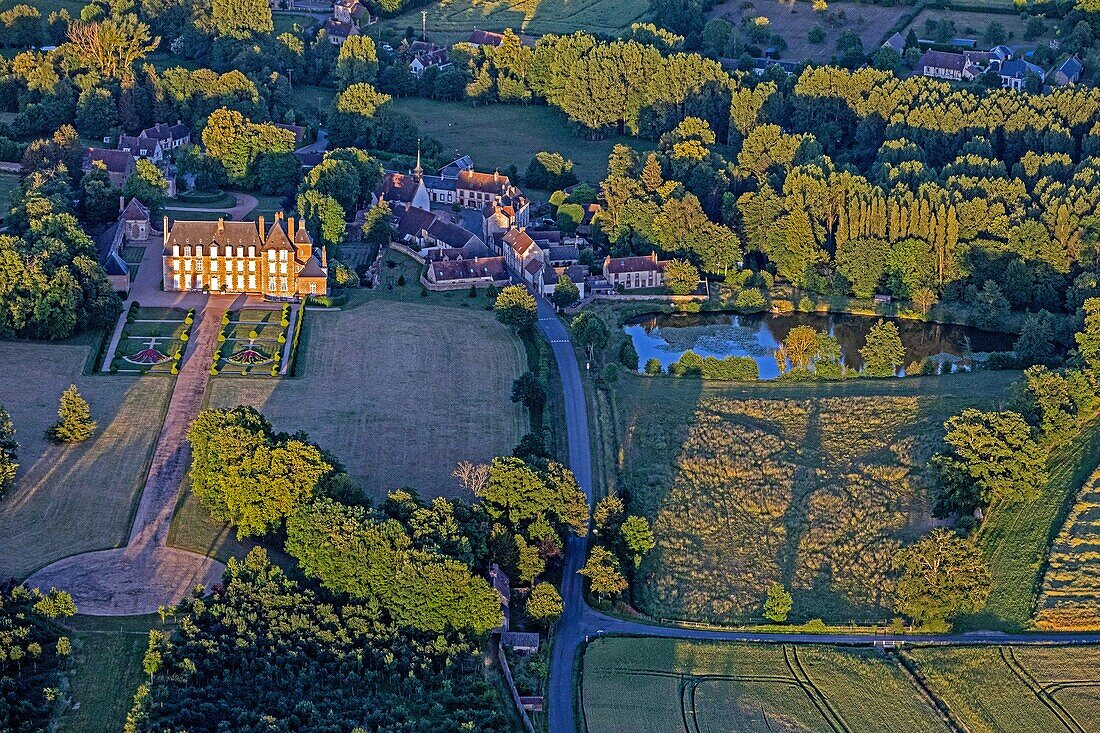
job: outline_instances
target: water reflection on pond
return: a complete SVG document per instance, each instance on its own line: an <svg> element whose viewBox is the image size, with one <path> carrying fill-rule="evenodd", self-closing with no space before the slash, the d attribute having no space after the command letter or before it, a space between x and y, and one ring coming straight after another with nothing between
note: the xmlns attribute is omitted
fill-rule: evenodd
<svg viewBox="0 0 1100 733"><path fill-rule="evenodd" d="M804 325L829 333L841 346L842 361L850 368L860 370L864 364L858 350L865 345L867 333L880 317L843 314L806 313L742 315L718 312L693 314L650 314L633 318L626 322L624 329L632 338L642 369L649 359L656 358L665 369L689 349L703 357L750 356L757 362L761 379L774 379L779 373L774 353L793 327ZM939 357L952 371L972 355L1012 350L1016 334L985 331L971 327L900 319L887 319L896 323L906 353L905 364L921 361L930 356Z"/></svg>

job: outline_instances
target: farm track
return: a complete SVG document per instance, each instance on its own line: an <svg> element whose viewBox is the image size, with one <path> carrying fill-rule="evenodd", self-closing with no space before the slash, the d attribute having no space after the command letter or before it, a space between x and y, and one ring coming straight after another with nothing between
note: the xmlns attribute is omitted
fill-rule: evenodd
<svg viewBox="0 0 1100 733"><path fill-rule="evenodd" d="M1062 723L1070 733L1089 733L1056 699L1037 682L1031 674L1016 658L1012 648L1001 646L998 652L1006 665L1017 677L1024 684L1032 691L1042 704L1048 708Z"/></svg>

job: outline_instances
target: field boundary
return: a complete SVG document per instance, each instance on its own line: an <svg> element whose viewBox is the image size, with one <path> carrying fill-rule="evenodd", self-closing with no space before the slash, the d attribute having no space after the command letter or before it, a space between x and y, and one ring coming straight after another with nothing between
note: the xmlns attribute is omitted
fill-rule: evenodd
<svg viewBox="0 0 1100 733"><path fill-rule="evenodd" d="M1088 733L1064 707L1038 683L1027 669L1017 660L1011 647L999 646L998 651L1005 664L1022 683L1029 688L1039 701L1053 713L1062 723L1070 733Z"/></svg>

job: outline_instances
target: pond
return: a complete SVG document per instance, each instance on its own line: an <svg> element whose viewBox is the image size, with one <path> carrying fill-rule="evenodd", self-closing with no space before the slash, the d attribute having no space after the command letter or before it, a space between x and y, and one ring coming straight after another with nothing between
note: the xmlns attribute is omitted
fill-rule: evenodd
<svg viewBox="0 0 1100 733"><path fill-rule="evenodd" d="M648 314L627 320L623 330L631 336L642 369L649 359L656 358L665 370L689 349L703 357L750 356L757 362L761 379L774 379L780 374L774 353L793 327L806 325L835 337L841 348L842 360L850 369L860 370L864 364L858 350L864 346L867 333L880 317L843 314L807 313L741 315L721 312L690 314ZM905 365L931 357L938 358L945 372L968 368L966 362L973 356L1012 349L1017 336L1011 333L991 332L965 326L900 319L882 319L893 321L898 328L905 351Z"/></svg>

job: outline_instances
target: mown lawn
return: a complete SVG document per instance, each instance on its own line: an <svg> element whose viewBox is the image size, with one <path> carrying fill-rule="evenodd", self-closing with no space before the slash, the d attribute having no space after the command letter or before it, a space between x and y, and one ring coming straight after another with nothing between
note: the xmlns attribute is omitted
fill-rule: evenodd
<svg viewBox="0 0 1100 733"><path fill-rule="evenodd" d="M584 654L580 689L585 733L633 733L637 731L754 731L774 730L830 733L839 729L868 733L946 733L951 730L905 676L900 666L891 658L872 650L809 646L724 644L647 638L603 638L589 644Z"/></svg>
<svg viewBox="0 0 1100 733"><path fill-rule="evenodd" d="M0 403L10 411L18 434L20 469L16 487L0 503L0 577L23 577L55 560L81 552L120 546L128 535L132 515L163 418L173 381L165 378L81 374L89 355L89 346L2 342L0 346L0 373L9 376L0 380ZM76 384L90 405L98 427L91 440L72 446L55 446L45 439L45 430L55 421L59 395L69 384Z"/></svg>
<svg viewBox="0 0 1100 733"><path fill-rule="evenodd" d="M1052 731L1100 731L1100 651L1092 647L1019 647L932 647L907 650L903 654L913 662L928 688L971 733L1048 733Z"/></svg>
<svg viewBox="0 0 1100 733"><path fill-rule="evenodd" d="M793 619L823 618L832 622L890 619L892 561L896 551L931 527L930 507L922 473L931 454L940 447L944 419L969 406L992 408L1002 403L1015 374L988 372L935 378L856 381L814 385L759 384L730 386L668 377L650 378L624 373L615 389L616 424L600 423L611 485L627 497L629 509L652 519L658 544L635 575L634 605L652 617L734 623L759 619L767 586L777 580L793 591Z"/></svg>
<svg viewBox="0 0 1100 733"><path fill-rule="evenodd" d="M140 631L91 631L74 633L74 671L71 681L71 697L74 705L61 716L59 729L60 733L116 733L123 728L127 714L132 706L134 695L143 678L142 659L148 644L148 636Z"/></svg>
<svg viewBox="0 0 1100 733"><path fill-rule="evenodd" d="M556 110L542 106L505 105L500 104L475 107L463 102L444 102L415 98L400 98L391 102L395 108L409 113L418 124L423 134L436 138L442 143L445 157L470 154L478 170L490 171L496 168L503 169L513 163L522 175L535 154L541 151L557 152L574 161L576 174L581 180L596 183L606 176L608 157L615 143L627 144L638 150L648 150L654 147L651 141L613 135L601 140L586 140L575 134L562 114Z"/></svg>

